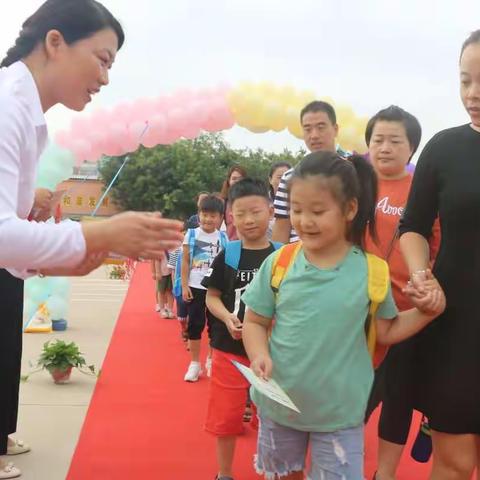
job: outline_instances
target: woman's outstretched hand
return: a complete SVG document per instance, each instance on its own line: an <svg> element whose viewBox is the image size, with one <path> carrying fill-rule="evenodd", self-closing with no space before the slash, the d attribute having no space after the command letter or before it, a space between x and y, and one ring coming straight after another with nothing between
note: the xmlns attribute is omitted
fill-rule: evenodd
<svg viewBox="0 0 480 480"><path fill-rule="evenodd" d="M109 251L130 258L161 259L165 251L179 247L183 240L182 228L183 224L176 220L164 219L160 213L134 212L126 212L114 216L106 220L97 222L93 221L82 222L82 226L87 245L87 252Z"/></svg>

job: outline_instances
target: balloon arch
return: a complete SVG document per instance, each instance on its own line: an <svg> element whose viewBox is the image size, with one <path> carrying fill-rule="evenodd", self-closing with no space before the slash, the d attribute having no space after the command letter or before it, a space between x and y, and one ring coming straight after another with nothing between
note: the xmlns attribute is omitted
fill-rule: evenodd
<svg viewBox="0 0 480 480"><path fill-rule="evenodd" d="M256 133L287 130L295 137L302 138L302 131L299 118L301 109L308 103L318 97L311 90L297 90L289 85L277 86L269 82L256 83L244 82L235 87L204 88L195 91L185 89L155 98L141 98L135 101L121 103L109 109L98 109L91 113L78 116L72 121L69 129L56 133L55 140L44 153L39 172L39 185L50 187L71 175L74 162L78 165L85 161L95 162L103 156L119 156L136 151L140 145L151 148L161 144L166 145L171 144L182 138L194 139L202 132L216 132L226 130L238 125ZM340 125L339 142L346 150L365 151L364 134L366 119L357 116L349 106L334 103L331 99L324 98L335 107Z"/></svg>

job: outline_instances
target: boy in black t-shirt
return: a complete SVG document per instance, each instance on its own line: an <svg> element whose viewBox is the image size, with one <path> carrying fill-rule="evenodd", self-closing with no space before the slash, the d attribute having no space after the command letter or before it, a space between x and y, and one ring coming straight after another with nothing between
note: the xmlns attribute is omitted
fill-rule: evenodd
<svg viewBox="0 0 480 480"><path fill-rule="evenodd" d="M219 466L218 480L232 480L232 466L237 436L243 433L243 417L247 400L249 384L232 363L232 359L249 366L249 362L242 342L242 325L245 309L240 297L264 261L276 248L267 238L267 231L272 213L267 186L262 181L246 178L235 184L229 192L229 200L232 210L234 224L243 242L236 245L239 256L236 269L225 258L230 255L235 247L235 242L231 242L215 259L209 271L202 281L202 285L208 288L206 300L207 306L214 318L211 327L211 345L213 349L212 371L207 418L205 429L217 437L217 455Z"/></svg>

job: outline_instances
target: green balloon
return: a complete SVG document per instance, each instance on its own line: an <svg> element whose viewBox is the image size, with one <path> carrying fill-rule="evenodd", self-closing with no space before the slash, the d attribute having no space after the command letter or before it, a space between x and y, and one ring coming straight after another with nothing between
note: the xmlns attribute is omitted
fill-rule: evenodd
<svg viewBox="0 0 480 480"><path fill-rule="evenodd" d="M67 150L61 148L53 143L48 145L40 159L37 178L37 186L54 190L58 184L67 179L73 174L73 168L75 159L73 153Z"/></svg>

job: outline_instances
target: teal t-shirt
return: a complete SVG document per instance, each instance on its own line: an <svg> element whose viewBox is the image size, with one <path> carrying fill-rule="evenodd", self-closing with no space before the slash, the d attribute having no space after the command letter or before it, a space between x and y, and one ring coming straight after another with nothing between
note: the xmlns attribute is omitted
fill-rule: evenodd
<svg viewBox="0 0 480 480"><path fill-rule="evenodd" d="M357 426L363 423L366 406L373 380L372 362L368 352L364 327L369 305L367 276L368 272L366 256L360 248L352 247L346 256L334 269L321 269L308 262L301 250L282 282L276 297L271 288L271 276L274 253L267 258L242 298L247 307L260 315L275 319L270 341L270 353L274 364L272 376L287 393L300 410L300 415L270 400L256 391L252 391L253 399L262 414L278 423L301 431L318 432L330 432ZM377 317L392 320L398 313L390 289L387 297L379 307Z"/></svg>

